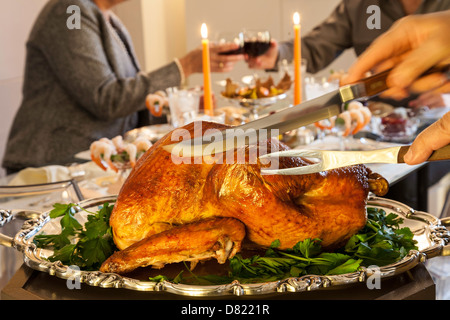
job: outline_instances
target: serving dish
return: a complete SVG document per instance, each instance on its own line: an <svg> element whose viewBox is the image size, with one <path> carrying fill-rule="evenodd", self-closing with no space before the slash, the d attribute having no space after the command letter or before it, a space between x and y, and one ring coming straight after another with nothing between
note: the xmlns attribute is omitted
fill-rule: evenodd
<svg viewBox="0 0 450 320"><path fill-rule="evenodd" d="M139 137L143 137L148 139L151 143L155 143L164 136L175 128L171 125L166 123L164 124L159 124L151 125L133 129L127 132L123 135L123 139L128 142L133 142ZM78 159L82 160L91 161L91 154L90 150L86 150L76 153L74 157Z"/></svg>
<svg viewBox="0 0 450 320"><path fill-rule="evenodd" d="M441 118L447 113L450 112L450 106L445 106L443 107L438 107L429 109L428 107L421 108L419 112L418 117L421 121L426 122L432 121L436 121Z"/></svg>
<svg viewBox="0 0 450 320"><path fill-rule="evenodd" d="M42 233L57 233L59 228L57 220L49 218L49 212L44 213L25 222L22 228L13 238L0 234L0 244L6 246L15 248L23 254L24 263L32 269L47 273L62 279L74 279L91 286L106 288L121 288L133 290L157 292L161 291L186 296L210 297L215 296L248 296L268 294L281 294L291 292L298 292L343 286L364 282L376 272L382 278L387 278L400 274L433 257L450 255L450 233L447 227L450 223L450 218L441 220L427 213L415 210L399 202L382 198L370 196L368 200L368 206L385 210L387 214L394 213L405 219L401 227L409 227L413 233L419 250L412 250L402 259L395 263L381 267L377 270L370 268L363 268L357 272L345 274L326 276L310 275L298 277L292 277L277 281L259 283L245 284L238 281L220 285L194 285L178 284L163 280L158 282L139 279L112 273L103 273L99 271L80 271L77 267L64 265L60 262L50 262L46 258L53 254L51 250L37 248L33 241L36 235ZM115 202L115 196L109 196L81 201L78 205L86 209L96 208L106 202ZM0 227L11 220L19 212L0 210ZM86 219L86 214L80 209L75 215L82 224ZM20 216L27 215L21 210Z"/></svg>
<svg viewBox="0 0 450 320"><path fill-rule="evenodd" d="M164 123L166 124L158 124L147 126L142 127L131 130L125 133L124 140L131 142L135 140L139 137L143 137L148 138L149 142L155 143L169 132L173 130L174 128L172 125Z"/></svg>
<svg viewBox="0 0 450 320"><path fill-rule="evenodd" d="M227 101L237 106L248 107L265 107L270 106L280 101L285 99L287 96L286 92L281 94L273 96L260 98L256 99L253 99L241 97L232 98L225 96L222 94L221 96Z"/></svg>

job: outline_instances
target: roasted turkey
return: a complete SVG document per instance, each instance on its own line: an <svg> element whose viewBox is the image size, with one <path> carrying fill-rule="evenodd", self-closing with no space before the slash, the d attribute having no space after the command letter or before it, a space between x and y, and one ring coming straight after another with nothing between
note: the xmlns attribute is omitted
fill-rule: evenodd
<svg viewBox="0 0 450 320"><path fill-rule="evenodd" d="M369 190L380 196L387 192L387 181L363 165L347 167L320 173L294 176L261 175L260 168L267 165L260 162L221 164L216 163L176 164L163 146L173 143L170 132L150 148L139 160L122 187L110 218L115 243L119 250L107 259L100 268L104 272L127 273L139 267L149 266L160 268L169 263L190 261L192 269L198 261L214 258L221 264L241 250L241 244L245 237L252 243L268 248L274 240L279 240L282 248L291 248L301 240L320 238L325 249L337 248L366 224L366 203ZM183 127L194 136L194 126L201 126L200 134L210 128L224 129L228 126L207 122L196 122ZM280 168L309 165L308 159L297 158L280 158ZM272 139L267 142L268 153L276 146L281 151L289 148L276 139ZM252 147L244 147L246 153Z"/></svg>

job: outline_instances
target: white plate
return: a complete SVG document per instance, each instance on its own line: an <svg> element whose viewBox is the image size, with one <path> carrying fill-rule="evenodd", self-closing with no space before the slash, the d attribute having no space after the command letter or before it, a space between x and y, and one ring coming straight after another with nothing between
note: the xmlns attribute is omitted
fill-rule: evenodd
<svg viewBox="0 0 450 320"><path fill-rule="evenodd" d="M420 119L427 120L437 120L441 118L442 118L445 113L450 112L450 107L439 107L441 108L437 108L429 109L423 112L419 117Z"/></svg>
<svg viewBox="0 0 450 320"><path fill-rule="evenodd" d="M335 136L326 136L322 139L319 139L314 141L307 145L303 145L293 148L296 149L311 149L328 150L332 150L336 151L341 150L341 144L346 148L341 151L361 151L372 150L401 145L400 144L387 142L381 142L366 138L354 139L356 138L342 138Z"/></svg>
<svg viewBox="0 0 450 320"><path fill-rule="evenodd" d="M157 125L152 125L134 129L127 132L125 134L123 137L126 141L130 142L134 141L137 137L144 136L148 138L153 144L174 128L169 124L155 124ZM80 152L75 155L75 158L83 160L91 160L90 150L86 150Z"/></svg>

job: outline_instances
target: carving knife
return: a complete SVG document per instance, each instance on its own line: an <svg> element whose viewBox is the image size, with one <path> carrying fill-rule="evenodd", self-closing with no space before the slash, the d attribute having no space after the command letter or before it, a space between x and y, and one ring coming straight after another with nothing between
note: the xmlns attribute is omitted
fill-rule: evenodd
<svg viewBox="0 0 450 320"><path fill-rule="evenodd" d="M281 134L321 120L336 116L343 112L346 103L355 100L366 100L384 91L388 88L386 82L390 69L360 80L355 83L343 86L336 90L319 97L279 111L271 115L257 119L246 124L229 128L221 131L217 131L197 137L192 139L188 138L180 141L180 134L173 134L177 129L172 132L172 139L175 143L164 146L165 150L184 157L195 157L205 155L210 155L211 151L217 153L257 143L259 139L263 140L273 137L277 137ZM422 75L430 74L436 72L443 72L450 79L450 64L443 67L435 67L427 71ZM205 151L207 146L209 151Z"/></svg>

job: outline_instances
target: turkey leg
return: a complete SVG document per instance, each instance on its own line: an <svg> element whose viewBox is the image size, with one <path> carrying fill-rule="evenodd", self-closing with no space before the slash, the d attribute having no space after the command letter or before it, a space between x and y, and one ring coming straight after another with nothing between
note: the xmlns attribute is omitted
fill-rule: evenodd
<svg viewBox="0 0 450 320"><path fill-rule="evenodd" d="M242 241L245 236L245 225L237 219L231 218L213 217L193 223L177 226L163 232L156 234L137 242L123 250L116 252L105 261L99 271L123 274L131 271L139 267L151 266L157 269L161 268L168 263L176 263L184 261L190 261L192 270L199 261L214 258L221 264L225 263L227 259L233 257L236 253L240 251Z"/></svg>

